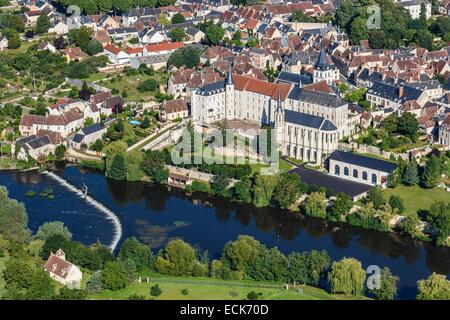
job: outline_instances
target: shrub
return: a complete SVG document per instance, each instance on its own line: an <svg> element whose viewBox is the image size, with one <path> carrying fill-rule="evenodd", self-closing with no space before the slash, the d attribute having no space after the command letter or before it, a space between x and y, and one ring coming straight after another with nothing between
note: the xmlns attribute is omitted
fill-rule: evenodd
<svg viewBox="0 0 450 320"><path fill-rule="evenodd" d="M157 296L161 295L162 293L162 291L158 284L155 284L155 285L151 287L150 292L151 295L156 297Z"/></svg>

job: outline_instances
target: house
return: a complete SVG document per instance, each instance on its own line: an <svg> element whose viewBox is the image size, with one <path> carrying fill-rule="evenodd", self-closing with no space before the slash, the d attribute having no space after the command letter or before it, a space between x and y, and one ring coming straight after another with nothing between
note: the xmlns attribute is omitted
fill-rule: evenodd
<svg viewBox="0 0 450 320"><path fill-rule="evenodd" d="M76 149L81 149L82 144L83 145L89 145L93 143L97 140L102 138L103 134L106 132L106 128L104 127L99 123L95 123L82 129L76 134L75 135L70 142L70 146Z"/></svg>
<svg viewBox="0 0 450 320"><path fill-rule="evenodd" d="M383 82L376 81L368 90L366 94L366 100L370 102L372 106L380 106L384 108L391 108L395 111L399 109L405 102L410 101L416 101L419 106L423 107L425 103L429 100L429 98L426 92L420 89L402 83L395 85L388 84Z"/></svg>
<svg viewBox="0 0 450 320"><path fill-rule="evenodd" d="M2 51L8 47L8 39L6 37L0 36L0 51Z"/></svg>
<svg viewBox="0 0 450 320"><path fill-rule="evenodd" d="M152 55L169 54L178 49L184 46L184 42L164 42L156 44L151 44L147 45L144 49L144 55L148 56Z"/></svg>
<svg viewBox="0 0 450 320"><path fill-rule="evenodd" d="M58 18L55 18L50 21L51 26L48 31L49 34L53 33L59 35L63 35L68 34L69 30L69 27L66 21L63 20Z"/></svg>
<svg viewBox="0 0 450 320"><path fill-rule="evenodd" d="M115 43L124 42L133 38L137 38L139 33L138 29L131 27L127 27L129 28L123 28L107 29L108 34L111 39L114 40Z"/></svg>
<svg viewBox="0 0 450 320"><path fill-rule="evenodd" d="M47 41L46 41L39 43L39 44L37 48L38 51L44 50L48 50L53 53L57 52L56 51L56 49L54 45Z"/></svg>
<svg viewBox="0 0 450 320"><path fill-rule="evenodd" d="M171 185L184 188L192 184L193 180L193 179L183 175L174 173L169 173L169 176L167 180L168 185Z"/></svg>
<svg viewBox="0 0 450 320"><path fill-rule="evenodd" d="M61 51L65 56L68 62L72 61L73 60L83 60L86 56L86 54L78 47L72 47L65 49L61 50Z"/></svg>
<svg viewBox="0 0 450 320"><path fill-rule="evenodd" d="M204 39L205 35L202 31L192 27L188 27L186 30L186 34L189 38L189 41L196 43L199 43Z"/></svg>
<svg viewBox="0 0 450 320"><path fill-rule="evenodd" d="M43 12L39 10L29 10L31 11L26 11L24 14L25 19L25 23L27 27L32 27L36 26L37 20L41 14Z"/></svg>
<svg viewBox="0 0 450 320"><path fill-rule="evenodd" d="M101 103L100 108L100 113L106 116L109 116L114 113L119 113L123 110L124 102L124 101L121 96L114 96L109 98L108 98Z"/></svg>
<svg viewBox="0 0 450 320"><path fill-rule="evenodd" d="M13 154L16 154L17 159L21 160L25 160L29 157L38 160L43 157L45 157L54 152L57 146L62 143L63 139L60 133L47 130L39 130L37 133L27 137L21 138L16 140L12 145Z"/></svg>
<svg viewBox="0 0 450 320"><path fill-rule="evenodd" d="M426 18L428 19L431 17L432 7L431 1L425 0L409 0L403 1L401 0L396 2L397 5L409 11L410 15L412 19L418 19L420 18L421 10L421 6L423 2L425 4L426 12Z"/></svg>
<svg viewBox="0 0 450 320"><path fill-rule="evenodd" d="M104 47L104 52L111 62L115 64L124 64L129 63L130 58L129 54L128 54L120 48L110 44L109 44Z"/></svg>
<svg viewBox="0 0 450 320"><path fill-rule="evenodd" d="M173 120L181 118L184 118L188 116L188 106L186 102L182 99L176 99L178 100L165 101L161 104L160 104L159 108L161 116L164 120Z"/></svg>
<svg viewBox="0 0 450 320"><path fill-rule="evenodd" d="M97 24L97 27L103 29L115 29L120 27L120 21L119 23L117 16L116 18L111 16L107 14L106 14L102 16L101 16Z"/></svg>
<svg viewBox="0 0 450 320"><path fill-rule="evenodd" d="M369 157L354 153L335 150L328 159L329 163L329 173L338 177L369 185L384 185L388 175L396 169L397 165L392 162Z"/></svg>
<svg viewBox="0 0 450 320"><path fill-rule="evenodd" d="M51 251L50 255L45 264L45 270L51 278L62 284L71 288L79 288L82 278L82 273L79 267L73 264L66 260L65 253L60 248L55 254Z"/></svg>
<svg viewBox="0 0 450 320"><path fill-rule="evenodd" d="M139 42L143 44L147 44L160 43L168 40L164 33L158 30L153 29L149 28L146 28L139 32L138 36Z"/></svg>

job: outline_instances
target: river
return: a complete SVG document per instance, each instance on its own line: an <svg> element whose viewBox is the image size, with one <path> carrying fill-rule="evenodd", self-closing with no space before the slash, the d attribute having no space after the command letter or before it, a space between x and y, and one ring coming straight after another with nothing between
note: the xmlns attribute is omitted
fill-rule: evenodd
<svg viewBox="0 0 450 320"><path fill-rule="evenodd" d="M79 169L75 167L68 167L56 172L72 184L80 188L86 185L92 197L113 211L120 219L123 229L123 239L131 236L135 236L152 247L154 253L172 239L180 237L202 251L207 249L211 257L215 258L219 256L224 244L242 234L250 235L269 247L277 246L285 255L292 251L318 250L326 249L334 260L346 257L354 257L362 262L366 269L369 265L388 266L395 275L400 276L398 299L413 299L417 293L416 284L417 280L425 278L433 272L443 273L450 277L450 250L413 240L395 233L383 233L343 224L308 218L282 210L271 208L259 209L203 194L186 195L183 190L137 182L120 182L106 179L102 173ZM25 203L29 219L29 226L34 232L43 222L58 220L63 221L74 234L73 239L89 244L98 240L108 245L114 237L114 226L101 212L52 179L37 172L0 172L0 184L8 187L11 196ZM54 188L55 199L25 196L25 192L32 189L38 192L47 187Z"/></svg>

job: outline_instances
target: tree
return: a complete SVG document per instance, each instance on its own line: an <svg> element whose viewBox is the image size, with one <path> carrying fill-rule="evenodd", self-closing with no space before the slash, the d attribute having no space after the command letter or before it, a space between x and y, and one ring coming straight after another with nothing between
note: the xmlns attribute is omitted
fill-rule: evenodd
<svg viewBox="0 0 450 320"><path fill-rule="evenodd" d="M418 134L419 129L419 125L418 121L413 113L408 112L404 112L398 119L397 131L401 134L402 134L408 137L412 140L415 140Z"/></svg>
<svg viewBox="0 0 450 320"><path fill-rule="evenodd" d="M59 50L64 49L67 47L67 43L63 36L60 36L53 41L53 46L54 44L55 48Z"/></svg>
<svg viewBox="0 0 450 320"><path fill-rule="evenodd" d="M41 35L47 33L49 28L51 27L50 21L46 13L41 13L41 14L38 18L36 24L36 28L35 30L36 34Z"/></svg>
<svg viewBox="0 0 450 320"><path fill-rule="evenodd" d="M161 295L162 294L162 290L160 288L158 284L155 284L155 285L151 287L150 292L151 295L156 297L157 296Z"/></svg>
<svg viewBox="0 0 450 320"><path fill-rule="evenodd" d="M353 203L352 198L348 195L344 193L339 193L336 195L336 199L331 207L330 206L328 218L332 221L342 221L344 220L343 215L347 213L349 213L350 209L353 207Z"/></svg>
<svg viewBox="0 0 450 320"><path fill-rule="evenodd" d="M30 280L30 285L27 291L26 297L31 300L52 300L55 295L55 286L53 281L43 269L39 268L34 271L34 272Z"/></svg>
<svg viewBox="0 0 450 320"><path fill-rule="evenodd" d="M183 23L185 22L185 18L181 13L177 13L172 17L171 22L172 24L176 24Z"/></svg>
<svg viewBox="0 0 450 320"><path fill-rule="evenodd" d="M101 139L97 139L92 145L92 149L98 152L100 152L103 150L104 144L103 146L103 141Z"/></svg>
<svg viewBox="0 0 450 320"><path fill-rule="evenodd" d="M108 289L114 291L120 290L126 287L128 283L127 273L122 263L118 261L108 262L105 267L100 274L102 284L104 289Z"/></svg>
<svg viewBox="0 0 450 320"><path fill-rule="evenodd" d="M64 250L68 247L69 243L69 239L68 241L65 236L61 234L53 234L55 235L50 235L46 240L42 249L41 255L42 259L46 260L49 256L51 252L55 253L58 249L62 249Z"/></svg>
<svg viewBox="0 0 450 320"><path fill-rule="evenodd" d="M380 209L386 202L385 198L384 198L382 189L379 187L373 187L367 192L366 202L372 202L375 209Z"/></svg>
<svg viewBox="0 0 450 320"><path fill-rule="evenodd" d="M375 296L376 299L381 300L393 300L397 293L397 286L399 279L399 277L393 275L388 267L384 267L381 271L380 278L380 287L378 288L370 289L368 292Z"/></svg>
<svg viewBox="0 0 450 320"><path fill-rule="evenodd" d="M297 10L293 12L291 16L291 21L294 22L314 22L314 19L311 17L306 15L301 11Z"/></svg>
<svg viewBox="0 0 450 320"><path fill-rule="evenodd" d="M66 147L64 145L60 144L55 149L55 155L57 160L63 160L65 155L66 149Z"/></svg>
<svg viewBox="0 0 450 320"><path fill-rule="evenodd" d="M170 34L171 40L177 42L181 42L185 40L186 38L186 34L184 30L185 29L177 28L173 28Z"/></svg>
<svg viewBox="0 0 450 320"><path fill-rule="evenodd" d="M450 281L443 275L434 273L427 278L428 279L418 281L418 291L417 300L450 300Z"/></svg>
<svg viewBox="0 0 450 320"><path fill-rule="evenodd" d="M301 194L302 189L301 188L301 182L299 176L295 174L283 173L279 178L276 186L273 192L272 197L272 203L277 206L283 209L286 209L292 204L296 201Z"/></svg>
<svg viewBox="0 0 450 320"><path fill-rule="evenodd" d="M78 289L70 289L66 287L64 287L59 290L59 292L60 294L58 298L61 300L85 300L87 296L87 292L86 290Z"/></svg>
<svg viewBox="0 0 450 320"><path fill-rule="evenodd" d="M28 246L28 251L35 259L39 259L45 242L43 240L37 239L32 241L31 241Z"/></svg>
<svg viewBox="0 0 450 320"><path fill-rule="evenodd" d="M136 266L135 262L131 259L126 259L122 261L122 262L127 275L128 281L131 282L135 280L136 276Z"/></svg>
<svg viewBox="0 0 450 320"><path fill-rule="evenodd" d="M227 190L230 182L228 177L227 176L224 172L222 172L215 176L215 177L211 187L212 192L217 195L222 196L226 196L227 194Z"/></svg>
<svg viewBox="0 0 450 320"><path fill-rule="evenodd" d="M99 53L103 52L103 48L102 44L98 41L94 39L90 40L86 47L86 52L87 54L92 56Z"/></svg>
<svg viewBox="0 0 450 320"><path fill-rule="evenodd" d="M13 36L8 39L8 48L11 49L16 49L20 48L21 45L21 41L20 37L18 33L14 33Z"/></svg>
<svg viewBox="0 0 450 320"><path fill-rule="evenodd" d="M187 276L192 275L193 270L195 264L199 262L196 258L196 253L194 249L187 243L180 239L172 240L166 245L161 256L158 256L156 262L156 268L159 273L175 276Z"/></svg>
<svg viewBox="0 0 450 320"><path fill-rule="evenodd" d="M108 177L115 180L123 180L126 178L126 174L125 161L124 156L120 154L119 154L114 157L114 158L110 169L108 173Z"/></svg>
<svg viewBox="0 0 450 320"><path fill-rule="evenodd" d="M0 185L0 233L4 239L9 240L15 242L20 242L22 243L29 239L30 235L30 231L27 227L28 223L28 217L25 211L25 208L23 204L14 199L10 199L8 196L8 191L6 187Z"/></svg>
<svg viewBox="0 0 450 320"><path fill-rule="evenodd" d="M132 1L130 0L116 0L114 1L113 2L113 9L121 12L125 12L129 10L132 3Z"/></svg>
<svg viewBox="0 0 450 320"><path fill-rule="evenodd" d="M140 242L136 237L132 237L125 240L122 244L119 251L118 258L124 261L130 259L135 263L137 271L141 271L145 269L150 267L152 259L152 253L150 247Z"/></svg>
<svg viewBox="0 0 450 320"><path fill-rule="evenodd" d="M395 114L391 114L383 120L383 128L386 129L387 132L391 134L397 132L398 124L398 118Z"/></svg>
<svg viewBox="0 0 450 320"><path fill-rule="evenodd" d="M257 207L263 207L269 205L275 188L277 186L277 182L278 178L274 175L256 175L255 180L254 193L253 204Z"/></svg>
<svg viewBox="0 0 450 320"><path fill-rule="evenodd" d="M62 235L65 239L70 240L71 240L72 236L72 234L69 230L64 224L63 222L59 221L54 221L52 222L47 222L40 226L36 234L36 238L41 240L46 241L52 236L57 235Z"/></svg>
<svg viewBox="0 0 450 320"><path fill-rule="evenodd" d="M440 182L442 177L441 178L442 172L442 166L440 162L433 153L428 160L425 167L424 172L423 170L422 181L423 185L428 188L433 188L437 186Z"/></svg>
<svg viewBox="0 0 450 320"><path fill-rule="evenodd" d="M218 45L222 40L225 34L225 33L224 29L217 25L213 24L211 24L206 28L205 33L205 37L209 45Z"/></svg>
<svg viewBox="0 0 450 320"><path fill-rule="evenodd" d="M336 24L345 29L349 32L350 28L349 26L353 17L355 13L355 8L351 0L345 0L341 2L339 7L335 15L335 20Z"/></svg>
<svg viewBox="0 0 450 320"><path fill-rule="evenodd" d="M168 170L165 166L165 160L164 153L160 151L147 150L144 155L143 160L141 166L143 171L157 183L161 184L166 183L168 176Z"/></svg>
<svg viewBox="0 0 450 320"><path fill-rule="evenodd" d="M417 161L416 163L415 158L413 158L407 165L404 171L403 175L402 180L405 185L411 186L415 185L419 183L419 179Z"/></svg>
<svg viewBox="0 0 450 320"><path fill-rule="evenodd" d="M304 214L311 217L326 218L326 198L324 194L320 192L313 192L307 197L302 206Z"/></svg>
<svg viewBox="0 0 450 320"><path fill-rule="evenodd" d="M158 23L163 26L167 26L171 24L171 22L165 14L160 14L157 20Z"/></svg>
<svg viewBox="0 0 450 320"><path fill-rule="evenodd" d="M140 84L138 85L137 89L141 92L155 91L158 87L158 83L155 79L151 78L146 80Z"/></svg>
<svg viewBox="0 0 450 320"><path fill-rule="evenodd" d="M428 214L427 219L432 225L435 232L436 243L439 245L443 245L448 244L447 240L450 235L450 205L442 201L436 201L431 207Z"/></svg>
<svg viewBox="0 0 450 320"><path fill-rule="evenodd" d="M310 285L317 286L322 277L324 277L331 264L331 258L325 250L320 251L312 250L313 251L300 253L298 252L292 252L287 258L288 271L287 274L287 281L294 283L302 283Z"/></svg>
<svg viewBox="0 0 450 320"><path fill-rule="evenodd" d="M101 12L109 12L112 8L113 7L112 0L96 0L98 9Z"/></svg>
<svg viewBox="0 0 450 320"><path fill-rule="evenodd" d="M353 258L344 258L339 261L333 262L330 273L328 275L328 279L332 293L338 293L356 295L360 295L363 293L366 274L365 270L362 267L361 262Z"/></svg>
<svg viewBox="0 0 450 320"><path fill-rule="evenodd" d="M17 289L29 288L30 284L30 279L33 275L33 271L29 264L19 259L9 259L5 264L5 268L3 271L3 277L5 281L7 290L12 288Z"/></svg>
<svg viewBox="0 0 450 320"><path fill-rule="evenodd" d="M69 31L68 36L69 41L77 46L78 46L84 51L86 50L88 45L91 40L92 30L86 26L82 26L81 28L75 29Z"/></svg>
<svg viewBox="0 0 450 320"><path fill-rule="evenodd" d="M388 202L392 209L397 209L398 214L401 214L405 212L405 208L403 199L399 196L395 195L391 195Z"/></svg>
<svg viewBox="0 0 450 320"><path fill-rule="evenodd" d="M99 291L102 290L103 286L101 278L100 272L95 272L92 276L88 281L86 285L86 291L90 293L94 293Z"/></svg>
<svg viewBox="0 0 450 320"><path fill-rule="evenodd" d="M234 198L241 202L250 203L251 203L252 199L252 185L250 179L247 177L245 177L235 184L234 189Z"/></svg>
<svg viewBox="0 0 450 320"><path fill-rule="evenodd" d="M167 62L167 66L174 66L178 68L182 66L185 66L189 68L192 68L198 65L200 61L200 56L201 52L198 48L191 46L184 46L171 53L171 54Z"/></svg>
<svg viewBox="0 0 450 320"><path fill-rule="evenodd" d="M240 235L235 241L231 241L225 244L222 255L223 260L228 262L232 270L236 270L242 272L240 273L245 273L249 263L257 258L260 252L261 248L261 244L251 236Z"/></svg>
<svg viewBox="0 0 450 320"><path fill-rule="evenodd" d="M413 238L419 238L423 235L422 234L419 230L419 225L421 221L417 215L418 214L410 214L404 219L400 222L400 227L402 230Z"/></svg>

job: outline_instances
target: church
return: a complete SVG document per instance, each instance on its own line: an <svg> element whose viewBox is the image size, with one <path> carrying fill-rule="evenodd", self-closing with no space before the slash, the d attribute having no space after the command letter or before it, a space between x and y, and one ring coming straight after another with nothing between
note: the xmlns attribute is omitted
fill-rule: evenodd
<svg viewBox="0 0 450 320"><path fill-rule="evenodd" d="M338 147L338 141L350 134L350 127L348 103L335 94L309 89L306 85L322 82L333 84L339 80L339 71L329 60L326 52L322 48L317 62L313 67L313 75L299 74L282 71L275 83L235 74L229 72L226 79L204 86L192 92L191 111L193 121L198 124L208 126L223 120L243 120L260 125L270 125L275 128L279 148L283 155L318 165L322 165L324 160Z"/></svg>

